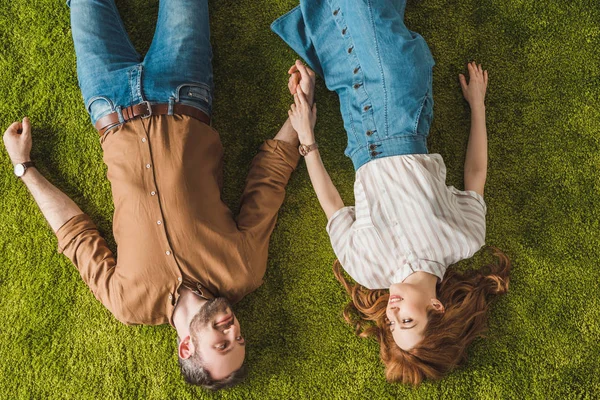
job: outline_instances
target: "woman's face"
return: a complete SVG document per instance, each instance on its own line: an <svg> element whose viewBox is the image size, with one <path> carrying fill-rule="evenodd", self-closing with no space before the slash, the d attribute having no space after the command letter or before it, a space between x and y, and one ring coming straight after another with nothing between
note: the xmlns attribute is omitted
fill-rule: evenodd
<svg viewBox="0 0 600 400"><path fill-rule="evenodd" d="M410 350L423 340L423 334L428 321L427 314L429 307L440 308L441 304L438 299L432 298L426 295L414 285L405 283L397 283L390 287L390 295L386 311L386 314L390 324L389 327L392 333L395 343L403 350Z"/></svg>

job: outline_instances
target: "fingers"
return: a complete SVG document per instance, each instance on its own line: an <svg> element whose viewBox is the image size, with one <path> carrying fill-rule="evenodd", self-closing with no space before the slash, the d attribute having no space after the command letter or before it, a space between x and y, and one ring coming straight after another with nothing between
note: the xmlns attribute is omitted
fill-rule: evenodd
<svg viewBox="0 0 600 400"><path fill-rule="evenodd" d="M21 129L22 129L22 125L21 122L17 121L18 122L14 122L7 128L6 133L7 134L18 134Z"/></svg>
<svg viewBox="0 0 600 400"><path fill-rule="evenodd" d="M462 90L465 91L467 90L467 85L466 78L463 74L459 74L459 80Z"/></svg>
<svg viewBox="0 0 600 400"><path fill-rule="evenodd" d="M290 75L288 82L288 88L291 94L295 94L296 93L296 89L299 83L300 77L300 73L296 72Z"/></svg>
<svg viewBox="0 0 600 400"><path fill-rule="evenodd" d="M303 105L307 103L306 95L304 93L301 87L299 87L297 91L297 95L296 97L299 101L300 105Z"/></svg>
<svg viewBox="0 0 600 400"><path fill-rule="evenodd" d="M298 70L295 62L289 69L288 72L288 74L291 74L295 72L298 72ZM300 60L296 60L297 63Z"/></svg>
<svg viewBox="0 0 600 400"><path fill-rule="evenodd" d="M23 118L22 127L22 133L24 137L27 137L31 135L31 125L30 121L28 117L24 117L26 118Z"/></svg>
<svg viewBox="0 0 600 400"><path fill-rule="evenodd" d="M312 111L313 115L315 115L316 117L317 113L317 106L316 101L314 104L313 102Z"/></svg>
<svg viewBox="0 0 600 400"><path fill-rule="evenodd" d="M488 81L488 72L489 71L485 70L483 76L484 74L484 82L487 87Z"/></svg>
<svg viewBox="0 0 600 400"><path fill-rule="evenodd" d="M294 95L294 102L296 107L300 107L301 104L301 100L299 98L299 94L302 88L298 87L296 93Z"/></svg>
<svg viewBox="0 0 600 400"><path fill-rule="evenodd" d="M473 68L474 63L472 62L471 62L467 64L469 75L470 77L474 76L475 72L474 67Z"/></svg>
<svg viewBox="0 0 600 400"><path fill-rule="evenodd" d="M309 80L311 77L311 73L310 75L309 70L300 60L296 60L296 64L295 65L297 69L300 73L301 74L301 78L304 79Z"/></svg>

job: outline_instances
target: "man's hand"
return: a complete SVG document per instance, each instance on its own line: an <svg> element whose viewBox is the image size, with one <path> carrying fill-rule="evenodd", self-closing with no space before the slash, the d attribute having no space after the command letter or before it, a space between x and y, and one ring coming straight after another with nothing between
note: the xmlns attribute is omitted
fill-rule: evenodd
<svg viewBox="0 0 600 400"><path fill-rule="evenodd" d="M484 106L485 97L488 81L488 74L487 70L483 70L481 64L478 65L474 62L468 63L469 79L468 85L464 74L459 74L459 78L464 98L465 98L472 108L482 106Z"/></svg>
<svg viewBox="0 0 600 400"><path fill-rule="evenodd" d="M288 111L289 118L294 129L298 134L299 139L301 143L309 145L314 143L314 128L316 121L316 103L313 103L311 107L306 96L301 87L298 87L294 96L294 100L295 102Z"/></svg>
<svg viewBox="0 0 600 400"><path fill-rule="evenodd" d="M31 127L29 119L25 117L22 122L15 122L9 126L3 137L4 143L13 165L30 161L30 154L32 146Z"/></svg>
<svg viewBox="0 0 600 400"><path fill-rule="evenodd" d="M315 77L314 71L304 65L300 60L296 60L295 64L287 71L290 76L288 83L288 89L292 95L296 94L299 86L304 93L309 104L312 106L314 99Z"/></svg>

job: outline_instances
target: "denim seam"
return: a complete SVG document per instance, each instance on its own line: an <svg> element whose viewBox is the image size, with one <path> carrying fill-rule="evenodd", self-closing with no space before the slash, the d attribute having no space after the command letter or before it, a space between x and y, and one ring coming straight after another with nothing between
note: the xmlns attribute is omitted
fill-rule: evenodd
<svg viewBox="0 0 600 400"><path fill-rule="evenodd" d="M385 78L383 71L379 47L376 28L373 13L373 7L372 0L368 0L369 10L372 26L373 31L373 35L375 42L375 48L377 56L377 60L379 67L381 75L383 92L384 94L384 117L385 135L387 138L389 132L388 123L388 110L387 112L388 97L386 85Z"/></svg>

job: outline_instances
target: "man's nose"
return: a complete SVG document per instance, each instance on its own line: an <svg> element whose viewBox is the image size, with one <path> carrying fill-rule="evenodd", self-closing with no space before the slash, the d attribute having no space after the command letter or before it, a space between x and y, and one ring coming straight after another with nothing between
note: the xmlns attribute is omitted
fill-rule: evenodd
<svg viewBox="0 0 600 400"><path fill-rule="evenodd" d="M227 335L228 334L232 331L235 336L237 333L238 329L235 324L233 324L227 328L223 330L223 333Z"/></svg>

